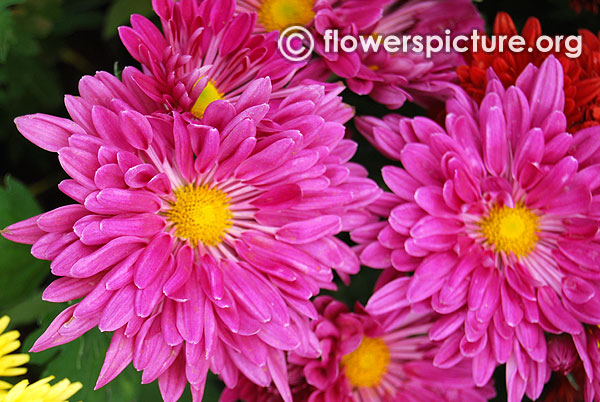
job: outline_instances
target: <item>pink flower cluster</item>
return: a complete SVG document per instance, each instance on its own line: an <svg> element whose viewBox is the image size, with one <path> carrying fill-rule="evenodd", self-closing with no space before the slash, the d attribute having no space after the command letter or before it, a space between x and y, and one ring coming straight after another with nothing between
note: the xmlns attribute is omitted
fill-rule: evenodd
<svg viewBox="0 0 600 402"><path fill-rule="evenodd" d="M34 344L34 352L70 342L93 328L113 334L96 387L103 387L132 363L146 384L157 380L165 402L177 401L189 383L194 401L202 401L208 371L217 374L226 385L221 401L273 402L484 401L494 397L493 373L504 364L509 402L539 398L553 371L568 374L582 365L586 401L600 400L600 238L597 227L600 216L600 127L567 133L562 65L551 55L539 68L529 64L511 88L505 88L491 67L484 98L480 105L456 85L456 68L465 62L459 53L439 54L430 59L419 53L328 54L318 42L315 56L306 63L290 63L277 50L280 29L298 23L319 34L330 28L357 35L439 34L449 27L456 34L482 28L483 22L471 0L152 0L161 28L137 14L119 31L123 44L142 67L125 67L120 78L103 71L80 79L78 96L65 96L68 118L37 114L16 118L17 129L34 144L56 154L68 177L58 187L75 202L12 225L1 231L5 238L30 245L33 257L51 261L51 273L57 277L43 292L44 301L71 302ZM352 161L358 146L346 126L355 111L341 99L344 84L327 82L332 73L344 79L349 89L393 109L410 100L426 107L445 101L445 118L441 125L425 117L356 117L354 125L392 164L381 171L387 189L381 189L363 166ZM359 271L361 265L383 271L364 309L358 302L353 312L330 296L315 297L323 290L334 291ZM349 232L352 244L339 238Z"/></svg>

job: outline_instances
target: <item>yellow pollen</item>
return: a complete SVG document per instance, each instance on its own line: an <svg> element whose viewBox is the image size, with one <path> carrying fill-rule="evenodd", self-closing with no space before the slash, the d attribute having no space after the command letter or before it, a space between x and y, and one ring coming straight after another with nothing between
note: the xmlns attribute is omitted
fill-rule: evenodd
<svg viewBox="0 0 600 402"><path fill-rule="evenodd" d="M198 118L202 118L205 111L209 104L217 100L220 100L224 98L224 94L218 91L215 85L214 81L209 81L206 86L198 97L192 108L191 113Z"/></svg>
<svg viewBox="0 0 600 402"><path fill-rule="evenodd" d="M176 201L166 213L170 221L175 226L175 235L180 238L188 240L194 246L200 244L211 246L221 243L226 232L232 225L233 215L230 210L230 200L227 194L218 189L202 186L198 187L190 184L175 190Z"/></svg>
<svg viewBox="0 0 600 402"><path fill-rule="evenodd" d="M383 376L387 373L390 360L390 352L388 347L382 339L378 338L363 337L361 343L357 349L342 358L342 366L345 370L345 374L352 386L357 387L374 387L379 385Z"/></svg>
<svg viewBox="0 0 600 402"><path fill-rule="evenodd" d="M538 221L539 217L522 204L520 203L513 208L505 206L502 207L494 206L491 210L488 217L484 217L480 223L481 231L488 245L493 246L496 252L514 253L516 256L521 257L527 256L534 248L539 238L537 234L539 227Z"/></svg>
<svg viewBox="0 0 600 402"><path fill-rule="evenodd" d="M297 25L304 26L311 22L315 14L313 10L314 4L314 0L263 0L258 13L259 20L267 31L282 31L288 27Z"/></svg>

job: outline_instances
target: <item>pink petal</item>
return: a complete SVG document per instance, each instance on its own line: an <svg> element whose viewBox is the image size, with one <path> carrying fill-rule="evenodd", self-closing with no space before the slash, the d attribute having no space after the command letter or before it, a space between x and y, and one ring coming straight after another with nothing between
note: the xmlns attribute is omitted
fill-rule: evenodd
<svg viewBox="0 0 600 402"><path fill-rule="evenodd" d="M276 238L291 244L306 244L324 237L336 234L341 231L341 219L335 215L324 215L309 220L294 222L286 225L279 229L276 234Z"/></svg>
<svg viewBox="0 0 600 402"><path fill-rule="evenodd" d="M110 344L106 353L106 356L101 371L94 389L97 390L116 378L131 362L133 357L133 338L129 338L124 335L124 329L122 328L114 333Z"/></svg>
<svg viewBox="0 0 600 402"><path fill-rule="evenodd" d="M68 140L69 136L75 133L84 134L84 131L77 124L70 120L62 118L41 114L34 114L32 115L22 116L15 119L15 123L18 129L24 137L39 147L48 151L55 152L64 147L68 146Z"/></svg>

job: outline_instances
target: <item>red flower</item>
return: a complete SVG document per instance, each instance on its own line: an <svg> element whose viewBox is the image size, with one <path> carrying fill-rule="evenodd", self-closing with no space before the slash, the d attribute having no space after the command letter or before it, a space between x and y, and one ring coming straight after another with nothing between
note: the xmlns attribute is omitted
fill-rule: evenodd
<svg viewBox="0 0 600 402"><path fill-rule="evenodd" d="M600 6L600 0L570 0L570 6L578 13L584 10L593 12L594 14L598 13Z"/></svg>
<svg viewBox="0 0 600 402"><path fill-rule="evenodd" d="M565 107L564 112L567 118L570 133L584 128L600 124L600 37L587 30L580 30L579 33L582 37L582 52L579 58L570 58L564 53L553 53L560 61L563 66L564 72ZM492 67L506 88L515 84L517 78L530 62L539 67L550 54L541 52L535 48L536 41L542 34L541 25L537 18L531 17L527 21L521 33L526 43L525 48L529 47L535 50L531 52L526 51L519 53L510 51L487 53L482 51L470 52L465 55L466 65L458 67L457 72L461 86L477 101L481 103L487 84L487 68ZM507 13L502 12L497 15L494 26L494 35L505 35L512 36L518 34L513 21Z"/></svg>

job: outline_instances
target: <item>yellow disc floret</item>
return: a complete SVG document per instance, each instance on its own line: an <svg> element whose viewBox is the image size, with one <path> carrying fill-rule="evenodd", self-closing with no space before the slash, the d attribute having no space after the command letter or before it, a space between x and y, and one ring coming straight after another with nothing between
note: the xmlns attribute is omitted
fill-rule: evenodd
<svg viewBox="0 0 600 402"><path fill-rule="evenodd" d="M382 339L376 338L363 337L361 343L357 349L342 358L342 365L345 370L345 375L348 379L351 385L355 387L373 387L379 385L383 377L387 373L390 360L390 352L388 347Z"/></svg>
<svg viewBox="0 0 600 402"><path fill-rule="evenodd" d="M314 4L314 0L264 0L261 5L258 15L260 21L267 31L282 31L286 28L292 26L305 26L313 19L315 14L313 10Z"/></svg>
<svg viewBox="0 0 600 402"><path fill-rule="evenodd" d="M213 81L209 81L198 97L192 108L191 113L198 118L202 118L206 109L210 103L214 102L214 101L223 99L224 95L217 88Z"/></svg>
<svg viewBox="0 0 600 402"><path fill-rule="evenodd" d="M183 239L189 240L191 244L195 246L201 244L209 246L220 244L226 232L232 225L233 216L230 210L230 200L227 194L218 189L205 186L195 186L191 184L174 191L176 200L166 214L174 227L176 236Z"/></svg>
<svg viewBox="0 0 600 402"><path fill-rule="evenodd" d="M515 256L522 257L527 256L534 248L539 239L538 235L539 223L539 217L533 212L522 204L517 204L514 208L503 206L494 206L490 211L488 216L483 218L480 223L481 232L488 245L492 246L496 252L514 253Z"/></svg>

